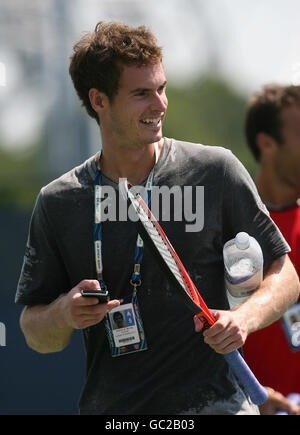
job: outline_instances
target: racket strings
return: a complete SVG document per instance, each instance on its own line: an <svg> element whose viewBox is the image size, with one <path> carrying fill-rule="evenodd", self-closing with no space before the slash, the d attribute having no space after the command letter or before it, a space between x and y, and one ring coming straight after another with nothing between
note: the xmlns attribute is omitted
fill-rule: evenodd
<svg viewBox="0 0 300 435"><path fill-rule="evenodd" d="M163 257L171 269L180 279L182 282L182 276L178 267L176 260L172 254L164 238L161 234L160 229L157 227L156 222L153 216L148 208L146 210L143 206L143 202L141 196L136 193L135 198L138 203L136 205L136 209L139 214L141 221L150 235L152 239L161 253L163 253Z"/></svg>
<svg viewBox="0 0 300 435"><path fill-rule="evenodd" d="M142 223L161 255L167 265L185 292L188 296L196 305L201 306L197 291L189 280L185 278L185 273L181 272L182 267L181 263L178 259L171 246L167 241L167 239L162 232L162 230L151 211L144 202L140 194L136 192L132 197L132 203L138 214Z"/></svg>
<svg viewBox="0 0 300 435"><path fill-rule="evenodd" d="M154 218L150 210L143 207L143 203L141 199L137 193L136 198L139 204L138 211L141 215L141 210L146 217L146 218L142 220L143 224L151 235L152 239L161 253L164 259L175 276L188 295L195 303L199 304L198 298L196 297L195 293L191 287L190 283L186 280L185 276L181 273L180 266L176 257L168 245L165 239L161 233L161 231Z"/></svg>

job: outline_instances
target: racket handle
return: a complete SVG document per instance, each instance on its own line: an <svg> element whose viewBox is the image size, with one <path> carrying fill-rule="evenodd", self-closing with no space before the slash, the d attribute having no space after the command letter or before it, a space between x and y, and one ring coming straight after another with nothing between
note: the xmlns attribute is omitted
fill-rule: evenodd
<svg viewBox="0 0 300 435"><path fill-rule="evenodd" d="M268 398L268 394L264 387L260 384L239 352L236 350L232 352L223 355L225 359L248 393L250 397L252 402L257 405L263 404Z"/></svg>

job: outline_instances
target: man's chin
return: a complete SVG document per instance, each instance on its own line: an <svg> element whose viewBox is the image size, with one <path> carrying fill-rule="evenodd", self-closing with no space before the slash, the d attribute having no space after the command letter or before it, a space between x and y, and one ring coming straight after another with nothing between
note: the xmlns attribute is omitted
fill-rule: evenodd
<svg viewBox="0 0 300 435"><path fill-rule="evenodd" d="M162 139L163 136L162 131L159 131L159 132L153 135L152 136L152 137L149 143L153 143L158 142Z"/></svg>

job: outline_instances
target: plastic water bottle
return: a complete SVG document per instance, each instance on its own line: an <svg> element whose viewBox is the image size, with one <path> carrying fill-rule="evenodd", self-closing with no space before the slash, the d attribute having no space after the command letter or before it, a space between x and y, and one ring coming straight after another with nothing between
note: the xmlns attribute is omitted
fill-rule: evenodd
<svg viewBox="0 0 300 435"><path fill-rule="evenodd" d="M224 245L223 252L225 275L225 282L228 300L230 308L245 301L259 286L263 278L263 254L260 246L256 239L250 236L245 232L239 232L234 239L230 240Z"/></svg>

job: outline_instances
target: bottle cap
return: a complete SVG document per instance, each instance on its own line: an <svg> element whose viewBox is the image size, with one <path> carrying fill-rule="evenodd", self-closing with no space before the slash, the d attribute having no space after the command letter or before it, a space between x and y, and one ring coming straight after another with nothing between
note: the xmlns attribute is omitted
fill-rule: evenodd
<svg viewBox="0 0 300 435"><path fill-rule="evenodd" d="M249 247L250 243L249 235L245 232L241 232L237 234L235 238L235 243L237 248L243 250L247 249Z"/></svg>

